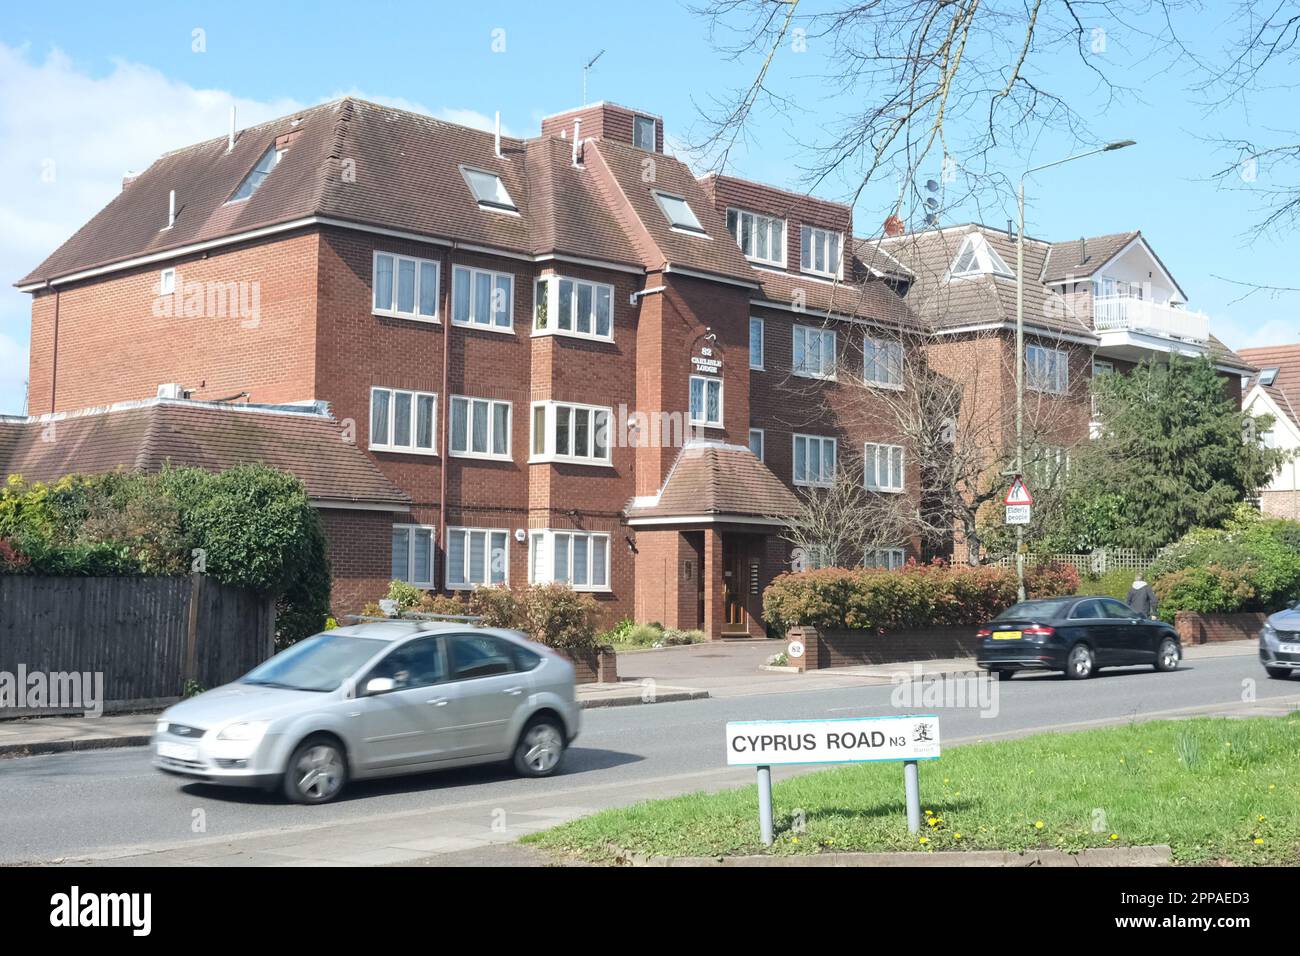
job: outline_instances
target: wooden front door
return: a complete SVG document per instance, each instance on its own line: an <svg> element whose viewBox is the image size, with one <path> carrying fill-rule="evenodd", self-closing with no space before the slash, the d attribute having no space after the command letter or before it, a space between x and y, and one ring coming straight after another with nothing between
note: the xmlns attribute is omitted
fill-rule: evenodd
<svg viewBox="0 0 1300 956"><path fill-rule="evenodd" d="M724 634L748 634L748 564L747 560L748 550L743 539L727 536L723 540Z"/></svg>

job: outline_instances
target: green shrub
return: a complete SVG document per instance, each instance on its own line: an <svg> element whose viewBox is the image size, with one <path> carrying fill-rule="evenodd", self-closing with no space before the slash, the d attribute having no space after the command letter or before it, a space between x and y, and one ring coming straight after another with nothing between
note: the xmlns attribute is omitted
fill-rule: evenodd
<svg viewBox="0 0 1300 956"><path fill-rule="evenodd" d="M468 616L473 613L465 601L457 595L444 595L426 591L422 596L416 609L421 613L452 616Z"/></svg>
<svg viewBox="0 0 1300 956"><path fill-rule="evenodd" d="M622 645L628 643L627 636L636 626L635 622L629 618L624 618L616 625L598 635L598 641L604 645Z"/></svg>
<svg viewBox="0 0 1300 956"><path fill-rule="evenodd" d="M1208 613L1225 613L1243 610L1252 604L1256 596L1253 586L1241 571L1212 564L1207 566L1171 571L1155 579L1151 584L1159 602L1159 617L1172 621L1175 613L1180 610Z"/></svg>
<svg viewBox="0 0 1300 956"><path fill-rule="evenodd" d="M661 627L655 624L634 624L624 632L620 643L636 647L652 647L661 643L664 631Z"/></svg>
<svg viewBox="0 0 1300 956"><path fill-rule="evenodd" d="M558 648L583 649L597 647L595 620L599 613L599 607L590 595L577 592L567 585L559 583L532 585L520 594L523 609L524 631L541 643Z"/></svg>
<svg viewBox="0 0 1300 956"><path fill-rule="evenodd" d="M1014 570L992 566L949 565L939 562L924 565L911 563L898 570L866 569L825 569L779 575L764 592L764 618L777 631L798 624L824 628L884 629L976 624L988 620L1016 601L1017 584ZM1078 585L1078 573L1069 566L1043 565L1026 578L1030 595L1071 594Z"/></svg>
<svg viewBox="0 0 1300 956"><path fill-rule="evenodd" d="M425 594L423 589L398 579L391 580L384 598L395 602L399 611L416 609L420 604Z"/></svg>
<svg viewBox="0 0 1300 956"><path fill-rule="evenodd" d="M519 597L515 592L505 587L482 587L474 590L469 597L468 613L479 617L485 626L522 630L526 630L526 622L523 617L524 609Z"/></svg>
<svg viewBox="0 0 1300 956"><path fill-rule="evenodd" d="M661 642L663 646L682 646L703 643L707 638L703 631L697 629L681 630L669 628L663 632Z"/></svg>
<svg viewBox="0 0 1300 956"><path fill-rule="evenodd" d="M1099 575L1090 574L1082 576L1077 593L1092 596L1109 596L1126 602L1128 593L1132 586L1136 572L1130 569L1114 569Z"/></svg>

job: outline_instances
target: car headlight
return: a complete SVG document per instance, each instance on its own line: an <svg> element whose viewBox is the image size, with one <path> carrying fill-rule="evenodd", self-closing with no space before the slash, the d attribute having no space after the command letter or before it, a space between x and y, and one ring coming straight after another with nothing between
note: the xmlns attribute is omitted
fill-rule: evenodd
<svg viewBox="0 0 1300 956"><path fill-rule="evenodd" d="M166 732L170 723L165 720L160 720L156 722L155 733L162 734Z"/></svg>
<svg viewBox="0 0 1300 956"><path fill-rule="evenodd" d="M219 740L242 741L255 741L264 735L269 723L268 721L247 721L233 723L222 729L217 736Z"/></svg>
<svg viewBox="0 0 1300 956"><path fill-rule="evenodd" d="M1261 629L1261 637L1269 641L1277 640L1277 632L1275 628L1266 622Z"/></svg>

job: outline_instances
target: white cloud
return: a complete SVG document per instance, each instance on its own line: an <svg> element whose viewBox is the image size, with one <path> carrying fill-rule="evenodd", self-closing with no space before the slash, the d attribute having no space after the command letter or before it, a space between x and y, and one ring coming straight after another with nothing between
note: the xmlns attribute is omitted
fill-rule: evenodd
<svg viewBox="0 0 1300 956"><path fill-rule="evenodd" d="M30 324L30 297L12 287L117 194L125 171L143 172L161 153L227 133L230 105L237 107L238 124L242 129L304 108L293 98L250 99L221 90L195 88L141 64L112 59L106 72L75 63L56 48L42 58L29 47L0 43L0 177L0 350L0 413L19 413L23 406ZM400 98L356 93L359 97L490 131L494 119L473 110L434 109Z"/></svg>

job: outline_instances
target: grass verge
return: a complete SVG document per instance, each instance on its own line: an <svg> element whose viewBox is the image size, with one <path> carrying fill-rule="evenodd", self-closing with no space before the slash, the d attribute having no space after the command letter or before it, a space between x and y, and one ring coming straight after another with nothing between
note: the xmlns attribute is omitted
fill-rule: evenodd
<svg viewBox="0 0 1300 956"><path fill-rule="evenodd" d="M610 844L648 855L709 856L764 853L795 854L827 851L1076 849L1095 846L1170 844L1177 863L1300 864L1300 713L1279 718L1227 719L1208 718L1144 723L1065 734L1044 734L1017 740L963 745L919 766L924 819L920 836L907 833L901 767L895 763L852 765L806 774L774 784L776 843L768 850L759 843L755 785L711 794L697 793L607 811L523 838L527 842L597 862L608 861Z"/></svg>

